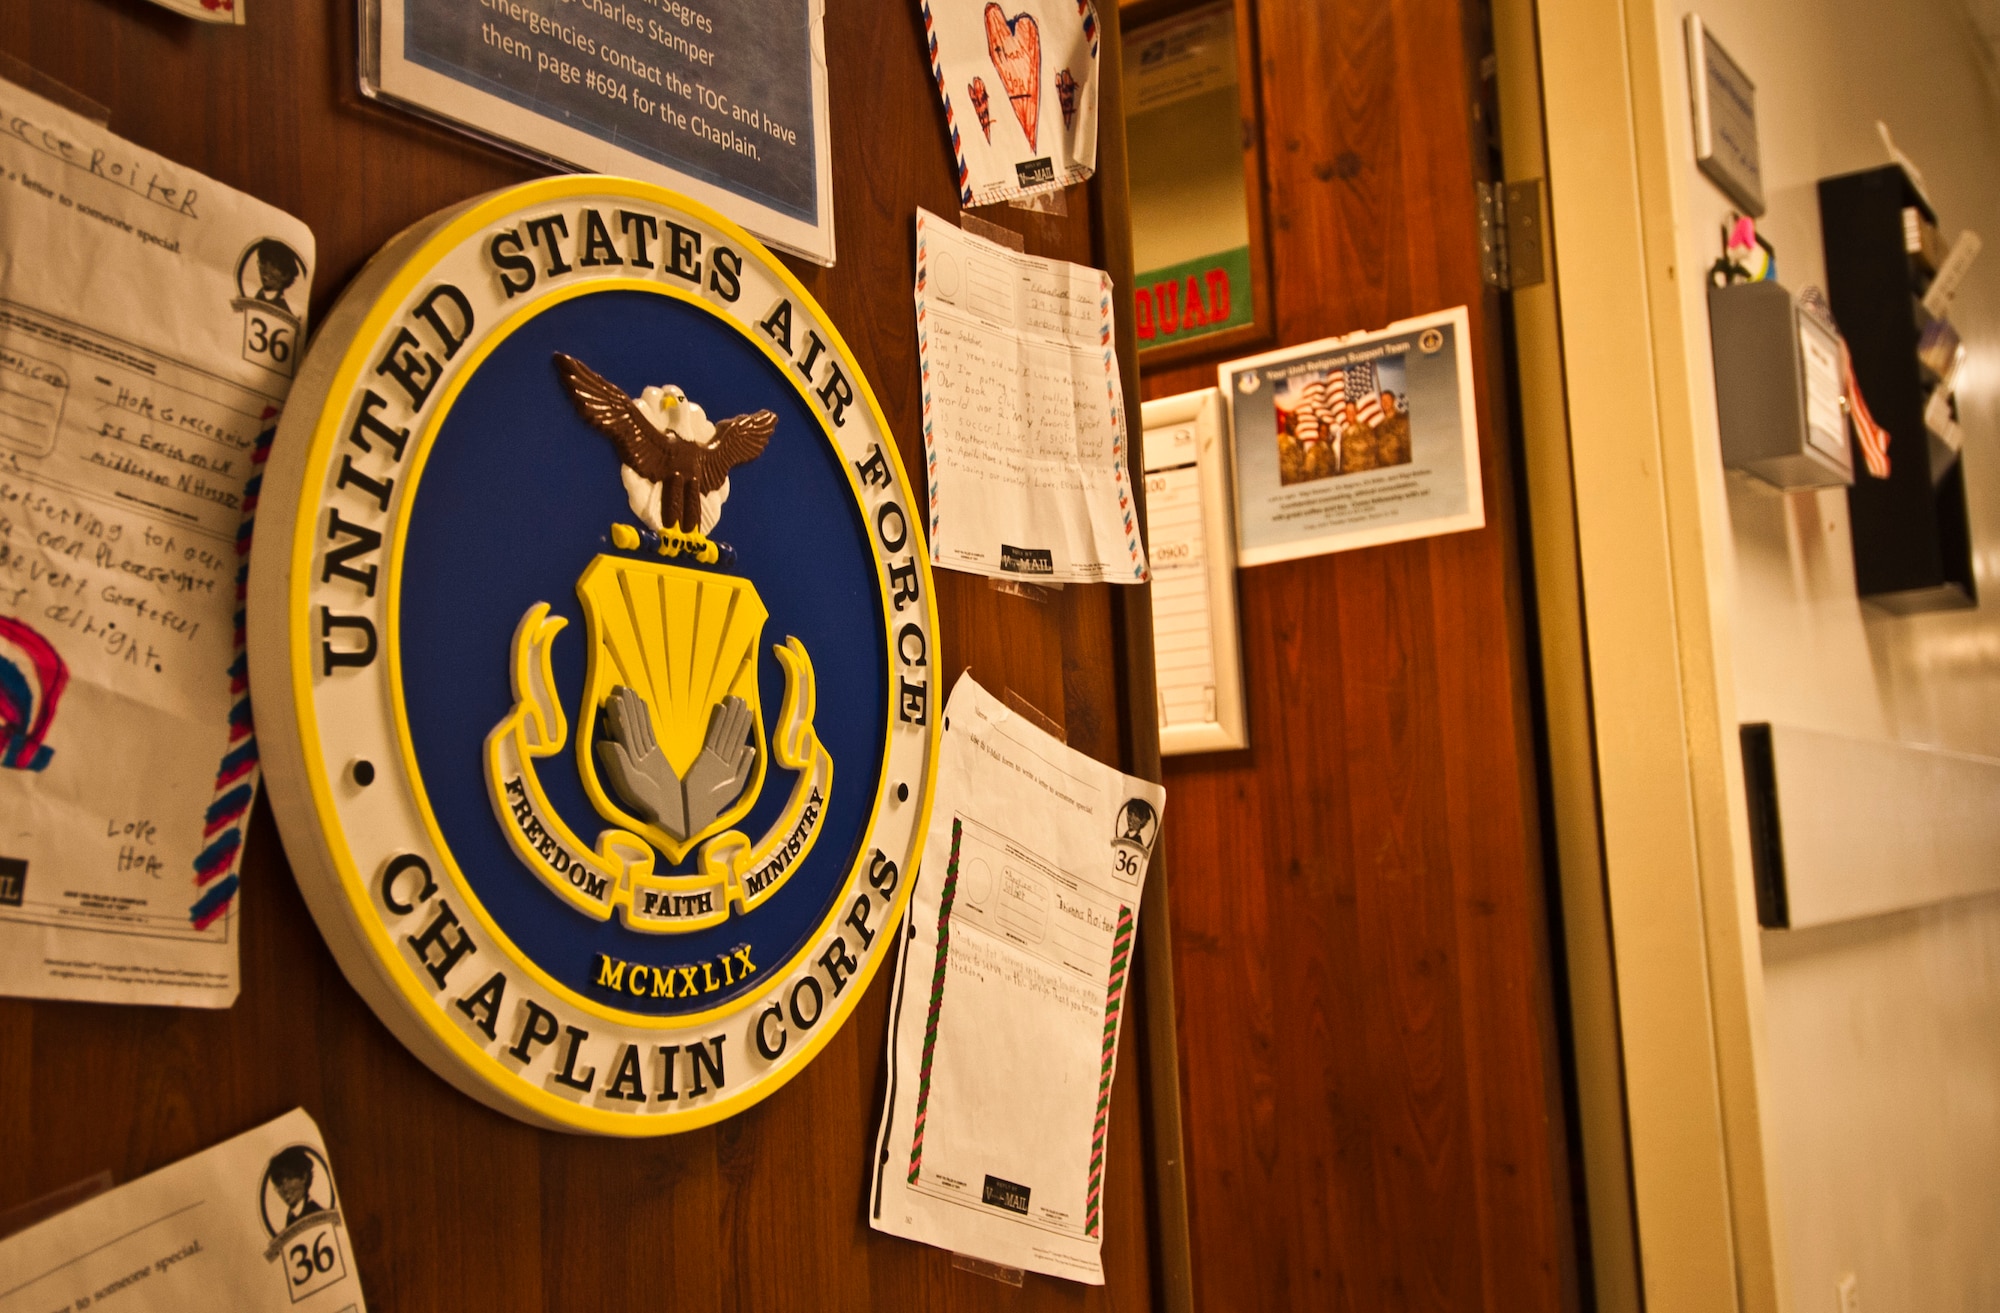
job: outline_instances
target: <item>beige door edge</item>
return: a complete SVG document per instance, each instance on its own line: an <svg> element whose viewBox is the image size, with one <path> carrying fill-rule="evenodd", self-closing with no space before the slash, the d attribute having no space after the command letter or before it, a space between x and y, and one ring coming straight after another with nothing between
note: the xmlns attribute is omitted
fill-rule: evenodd
<svg viewBox="0 0 2000 1313"><path fill-rule="evenodd" d="M1560 880L1561 922L1592 1285L1600 1313L1636 1313L1642 1308L1611 935L1599 821L1578 547L1555 269L1546 281L1511 292L1525 479L1554 832L1551 836ZM1548 177L1534 0L1493 0L1500 138L1507 183Z"/></svg>
<svg viewBox="0 0 2000 1313"><path fill-rule="evenodd" d="M1537 603L1592 1264L1598 1308L1774 1311L1781 1307L1760 1106L1762 988L1725 620L1716 614L1726 583L1726 511L1716 504L1690 419L1687 331L1674 264L1674 153L1667 133L1684 130L1653 0L1493 0L1503 145L1509 180L1547 177L1551 281L1513 294Z"/></svg>

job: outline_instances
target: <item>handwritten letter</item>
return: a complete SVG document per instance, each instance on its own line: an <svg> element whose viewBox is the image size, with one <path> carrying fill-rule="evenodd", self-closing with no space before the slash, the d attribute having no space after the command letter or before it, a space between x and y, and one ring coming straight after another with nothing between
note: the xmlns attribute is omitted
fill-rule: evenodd
<svg viewBox="0 0 2000 1313"><path fill-rule="evenodd" d="M238 988L233 907L237 862L258 775L238 648L240 544L252 483L303 340L314 243L298 220L147 152L8 83L0 88L0 322L0 993L113 1001L227 1007Z"/></svg>
<svg viewBox="0 0 2000 1313"><path fill-rule="evenodd" d="M1110 353L1111 287L1108 275L1082 266L1023 255L969 234L920 209L916 297L932 502L931 549L934 564L969 572L1047 582L1084 581L1145 582L1148 570L1134 515L1125 452L1125 419L1115 357Z"/></svg>

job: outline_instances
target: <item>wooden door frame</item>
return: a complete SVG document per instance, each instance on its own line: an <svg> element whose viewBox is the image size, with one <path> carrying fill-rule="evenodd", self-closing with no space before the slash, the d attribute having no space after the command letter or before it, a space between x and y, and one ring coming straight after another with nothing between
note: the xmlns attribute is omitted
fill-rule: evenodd
<svg viewBox="0 0 2000 1313"><path fill-rule="evenodd" d="M1156 1306L1170 1313L1193 1313L1194 1296L1179 1057L1180 1049L1173 974L1170 887L1172 840L1164 832L1150 863L1147 894L1139 924L1136 969L1144 1010L1142 1102L1145 1106ZM1100 7L1103 57L1099 60L1099 134L1097 163L1092 182L1093 247L1116 287L1133 288L1135 271L1122 80L1122 24L1119 3ZM1118 646L1120 699L1128 770L1150 781L1164 778L1159 738L1151 583L1112 588L1113 624ZM1114 344L1129 431L1128 468L1144 470L1136 329L1129 312L1114 315ZM1131 485L1140 524L1144 524L1144 479Z"/></svg>
<svg viewBox="0 0 2000 1313"><path fill-rule="evenodd" d="M1690 365L1707 329L1686 315L1673 246L1682 179L1673 59L1656 0L1493 0L1508 176L1548 178L1551 281L1513 294L1581 1131L1597 1299L1601 1309L1779 1309L1780 1258L1762 1106L1762 969L1752 889L1726 609L1727 567L1710 550L1726 520L1690 405Z"/></svg>

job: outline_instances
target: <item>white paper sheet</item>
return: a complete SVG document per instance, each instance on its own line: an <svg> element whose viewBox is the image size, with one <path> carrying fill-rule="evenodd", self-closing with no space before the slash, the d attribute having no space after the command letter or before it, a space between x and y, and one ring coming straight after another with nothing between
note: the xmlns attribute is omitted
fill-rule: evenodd
<svg viewBox="0 0 2000 1313"><path fill-rule="evenodd" d="M302 342L314 251L311 233L293 217L146 151L10 83L0 82L0 628L0 993L112 1001L227 1007L237 995L236 865L257 775L237 636L243 531L251 488Z"/></svg>
<svg viewBox="0 0 2000 1313"><path fill-rule="evenodd" d="M1193 422L1157 428L1148 425L1146 448L1147 526L1152 540L1154 641L1161 728L1190 723L1208 724L1216 720L1216 667L1208 586L1208 566L1197 441Z"/></svg>
<svg viewBox="0 0 2000 1313"><path fill-rule="evenodd" d="M259 1128L87 1201L0 1242L0 1313L73 1313L88 1308L121 1313L179 1313L193 1309L229 1310L233 1313L366 1313L353 1253L321 1133L306 1112L296 1109Z"/></svg>
<svg viewBox="0 0 2000 1313"><path fill-rule="evenodd" d="M1152 595L1156 672L1161 725L1210 724L1217 720L1216 668L1199 470L1193 464L1147 473L1147 507L1155 570Z"/></svg>
<svg viewBox="0 0 2000 1313"><path fill-rule="evenodd" d="M1217 390L1212 388L1147 401L1143 407L1147 527L1154 576L1151 591L1161 752L1168 755L1238 749L1248 743L1236 609L1234 535L1229 513L1227 450L1221 429L1222 404Z"/></svg>
<svg viewBox="0 0 2000 1313"><path fill-rule="evenodd" d="M1134 508L1126 460L1126 421L1112 336L1112 284L1107 274L1087 267L1013 252L918 209L916 296L930 499L930 549L934 565L988 576L1046 582L1144 582L1149 576Z"/></svg>
<svg viewBox="0 0 2000 1313"><path fill-rule="evenodd" d="M923 0L924 17L947 127L958 164L962 205L981 206L1059 189L1090 178L1096 158L1099 36L1094 0L1017 0L982 4L975 0Z"/></svg>
<svg viewBox="0 0 2000 1313"><path fill-rule="evenodd" d="M1142 888L1164 801L1164 789L1096 762L1028 723L966 675L959 678L947 705L936 800L902 946L889 1033L890 1080L877 1145L870 1218L874 1228L1009 1266L1101 1285L1102 1189L1111 1087Z"/></svg>

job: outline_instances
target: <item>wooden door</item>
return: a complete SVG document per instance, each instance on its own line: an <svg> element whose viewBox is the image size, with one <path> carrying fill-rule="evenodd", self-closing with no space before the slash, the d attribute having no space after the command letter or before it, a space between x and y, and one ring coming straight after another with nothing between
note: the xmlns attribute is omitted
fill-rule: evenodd
<svg viewBox="0 0 2000 1313"><path fill-rule="evenodd" d="M1128 1042L1114 1089L1102 1289L1031 1276L1021 1292L954 1269L946 1253L871 1233L864 1214L866 1172L880 1103L889 971L882 971L853 1019L804 1074L757 1108L712 1128L655 1142L611 1142L533 1130L466 1099L423 1068L382 1026L340 975L297 894L266 805L260 800L247 844L241 901L242 995L233 1009L217 1012L0 1001L0 1212L107 1168L121 1183L301 1105L320 1122L347 1203L360 1275L372 1307L390 1310L709 1309L1147 1308L1153 1300L1137 1046ZM202 28L139 0L77 0L0 8L0 49L109 108L113 130L304 218L318 237L317 317L373 251L404 226L452 202L535 175L532 166L363 101L356 90L355 0L249 0L246 29ZM829 271L791 262L846 337L874 385L911 472L922 471L912 279L915 207L956 215L954 172L915 0L832 0L826 16L839 264ZM1115 656L1112 588L1072 587L1041 602L1004 595L973 576L938 574L944 671L970 669L993 692L1011 691L1066 726L1071 744L1108 762L1131 761ZM1071 192L1066 217L999 208L986 216L1023 232L1030 253L1100 261L1096 186ZM1115 93L1106 98L1109 131L1120 131ZM1126 1034L1145 1028L1142 998Z"/></svg>
<svg viewBox="0 0 2000 1313"><path fill-rule="evenodd" d="M1481 286L1475 185L1493 166L1480 68L1489 44L1480 0L1256 0L1254 44L1263 149L1278 341L1287 346L1465 303L1474 333L1486 529L1241 571L1239 585L1250 748L1167 761L1174 934L1196 1303L1210 1309L1563 1309L1577 1298L1536 786L1500 296ZM1215 384L1214 358L1147 374L1147 399Z"/></svg>

